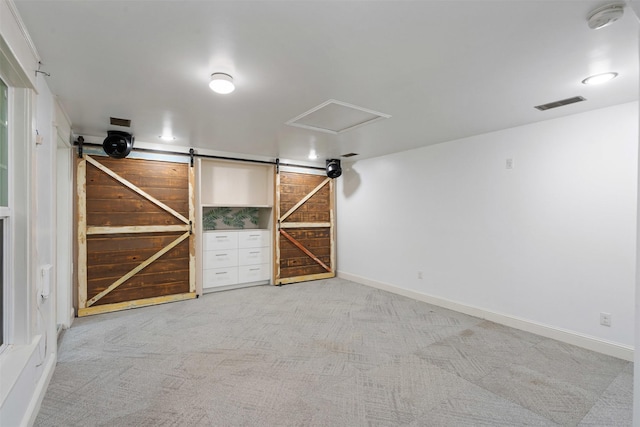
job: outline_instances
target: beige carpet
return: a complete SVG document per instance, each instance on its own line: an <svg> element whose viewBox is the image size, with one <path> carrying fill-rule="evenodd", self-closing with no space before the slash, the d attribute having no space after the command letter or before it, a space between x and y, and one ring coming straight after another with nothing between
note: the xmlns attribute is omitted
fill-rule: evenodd
<svg viewBox="0 0 640 427"><path fill-rule="evenodd" d="M209 294L195 300L77 319L61 339L58 363L35 426L487 426L631 426L633 364L603 355L347 281L334 279L280 287L264 286Z"/></svg>

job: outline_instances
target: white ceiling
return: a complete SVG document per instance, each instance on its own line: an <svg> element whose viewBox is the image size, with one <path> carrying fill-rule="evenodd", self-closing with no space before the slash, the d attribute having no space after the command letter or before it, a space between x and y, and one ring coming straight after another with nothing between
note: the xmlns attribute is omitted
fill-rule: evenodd
<svg viewBox="0 0 640 427"><path fill-rule="evenodd" d="M322 159L353 152L361 154L351 160L381 155L613 105L638 100L638 19L629 7L622 19L610 26L596 31L589 29L585 20L591 10L608 2L586 0L558 1L181 1L49 1L14 0L40 55L47 82L70 116L75 134L105 138L107 129L124 129L108 125L110 117L131 119L135 141L213 150L271 158L305 160L313 148ZM331 99L391 115L391 117L337 135L289 126L284 123ZM216 95L207 86L212 72L233 74L237 90L229 95ZM619 77L607 84L589 87L580 83L586 76L607 71L619 72ZM533 106L579 95L588 101L542 112ZM158 138L168 126L177 139L169 144Z"/></svg>

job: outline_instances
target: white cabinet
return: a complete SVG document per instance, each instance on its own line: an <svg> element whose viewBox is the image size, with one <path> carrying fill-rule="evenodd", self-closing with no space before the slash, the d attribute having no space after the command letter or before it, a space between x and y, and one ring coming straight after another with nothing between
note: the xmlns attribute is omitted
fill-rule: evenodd
<svg viewBox="0 0 640 427"><path fill-rule="evenodd" d="M209 269L221 268L237 266L238 264L238 249L228 249L227 250L213 251L205 251L204 256L204 265Z"/></svg>
<svg viewBox="0 0 640 427"><path fill-rule="evenodd" d="M258 265L239 266L238 273L239 283L251 282L268 280L269 272L269 264L256 264Z"/></svg>
<svg viewBox="0 0 640 427"><path fill-rule="evenodd" d="M235 231L222 231L218 232L205 232L203 240L203 250L206 251L232 249L236 249L238 246L238 233Z"/></svg>
<svg viewBox="0 0 640 427"><path fill-rule="evenodd" d="M234 285L238 283L238 267L228 267L230 268L209 269L205 269L203 273L203 277L204 281L203 285L203 289L209 289L223 286Z"/></svg>
<svg viewBox="0 0 640 427"><path fill-rule="evenodd" d="M208 289L257 282L269 282L271 274L271 267L270 234L269 230L241 230L207 231L203 232L203 289Z"/></svg>
<svg viewBox="0 0 640 427"><path fill-rule="evenodd" d="M270 262L270 252L268 247L256 247L252 248L243 248L239 249L238 254L238 265L244 265L267 264Z"/></svg>

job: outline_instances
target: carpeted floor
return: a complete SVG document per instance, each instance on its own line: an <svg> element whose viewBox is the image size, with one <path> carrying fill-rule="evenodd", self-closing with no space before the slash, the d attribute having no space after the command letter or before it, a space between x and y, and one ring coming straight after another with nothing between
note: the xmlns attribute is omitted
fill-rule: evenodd
<svg viewBox="0 0 640 427"><path fill-rule="evenodd" d="M631 426L633 363L627 362L344 280L334 279L279 287L263 286L204 295L200 299L78 319L61 338L58 363L35 426L422 426Z"/></svg>

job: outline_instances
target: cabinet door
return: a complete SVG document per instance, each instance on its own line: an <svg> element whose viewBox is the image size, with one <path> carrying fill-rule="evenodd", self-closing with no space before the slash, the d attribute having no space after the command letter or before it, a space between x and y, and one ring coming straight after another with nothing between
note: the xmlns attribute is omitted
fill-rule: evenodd
<svg viewBox="0 0 640 427"><path fill-rule="evenodd" d="M207 251L204 252L204 270L209 269L229 267L238 265L238 249L227 249L229 250Z"/></svg>
<svg viewBox="0 0 640 427"><path fill-rule="evenodd" d="M269 246L269 230L245 230L238 232L238 248L252 248Z"/></svg>
<svg viewBox="0 0 640 427"><path fill-rule="evenodd" d="M217 287L222 286L232 285L238 283L238 267L228 267L230 268L212 269L204 270L203 275L203 287L204 289Z"/></svg>
<svg viewBox="0 0 640 427"><path fill-rule="evenodd" d="M238 278L240 283L247 283L259 281L268 280L269 278L269 264L258 264L260 265L240 266L238 269Z"/></svg>
<svg viewBox="0 0 640 427"><path fill-rule="evenodd" d="M270 261L270 250L266 246L261 248L243 248L238 250L238 265L268 264Z"/></svg>
<svg viewBox="0 0 640 427"><path fill-rule="evenodd" d="M203 251L234 249L238 247L238 233L235 231L210 231L203 233Z"/></svg>

